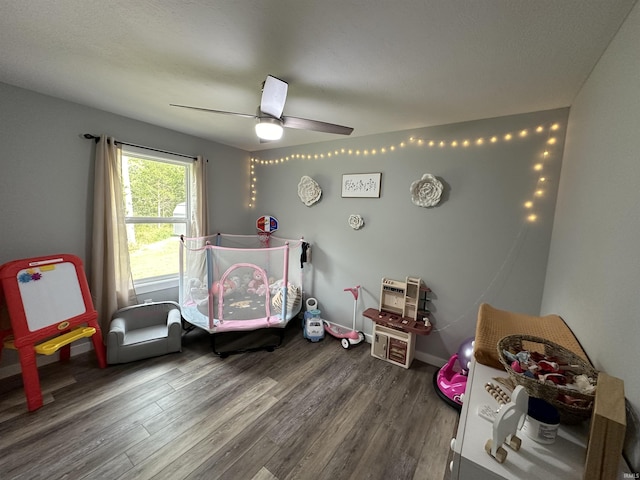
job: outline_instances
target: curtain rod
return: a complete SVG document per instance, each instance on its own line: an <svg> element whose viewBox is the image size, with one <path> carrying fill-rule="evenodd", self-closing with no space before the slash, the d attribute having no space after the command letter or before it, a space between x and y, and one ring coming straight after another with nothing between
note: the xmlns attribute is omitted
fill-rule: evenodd
<svg viewBox="0 0 640 480"><path fill-rule="evenodd" d="M135 147L157 152L162 153L169 154L192 159L197 161L197 157L189 155L167 151L145 146L124 142L116 140L115 143L117 144ZM100 140L100 136L98 136L86 133L82 136L86 139L95 140L96 145Z"/></svg>

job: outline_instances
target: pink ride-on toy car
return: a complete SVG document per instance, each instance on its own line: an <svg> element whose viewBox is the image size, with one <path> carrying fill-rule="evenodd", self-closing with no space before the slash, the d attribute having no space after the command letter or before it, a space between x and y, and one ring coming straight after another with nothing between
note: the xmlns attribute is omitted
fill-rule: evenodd
<svg viewBox="0 0 640 480"><path fill-rule="evenodd" d="M448 404L457 410L461 410L467 381L470 363L473 356L473 338L469 338L462 343L459 349L458 353L454 354L444 366L435 372L433 379L434 387L438 395ZM458 363L460 368L456 371L456 363Z"/></svg>

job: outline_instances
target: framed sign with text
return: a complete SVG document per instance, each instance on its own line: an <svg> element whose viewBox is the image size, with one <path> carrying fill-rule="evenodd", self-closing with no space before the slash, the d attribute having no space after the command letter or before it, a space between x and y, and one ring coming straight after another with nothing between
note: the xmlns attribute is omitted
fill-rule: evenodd
<svg viewBox="0 0 640 480"><path fill-rule="evenodd" d="M381 173L364 173L362 174L343 174L342 179L342 198L353 197L380 198Z"/></svg>

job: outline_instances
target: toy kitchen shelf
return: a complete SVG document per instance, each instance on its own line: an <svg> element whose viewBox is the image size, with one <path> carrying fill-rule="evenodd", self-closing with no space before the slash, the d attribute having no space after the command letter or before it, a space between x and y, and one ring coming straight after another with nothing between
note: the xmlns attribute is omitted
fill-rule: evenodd
<svg viewBox="0 0 640 480"><path fill-rule="evenodd" d="M416 335L428 335L432 328L431 324L425 321L429 313L425 305L428 301L427 294L431 290L423 285L420 278L407 277L405 282L384 278L382 280L379 310L369 308L363 312L363 316L372 320L374 324L371 351L372 356L408 369L415 355L415 343Z"/></svg>
<svg viewBox="0 0 640 480"><path fill-rule="evenodd" d="M429 335L432 329L432 325L426 326L424 321L417 321L407 317L400 316L396 314L378 310L373 308L368 308L363 312L363 316L368 318L375 322L375 326L381 326L398 331L420 335Z"/></svg>
<svg viewBox="0 0 640 480"><path fill-rule="evenodd" d="M413 277L407 277L404 282L387 278L383 278L381 283L380 304L379 310L397 314L403 317L409 317L416 321L420 310L420 304L421 300L425 302L428 300L423 296L431 290L427 287L423 286L421 279ZM422 310L427 310L424 305Z"/></svg>

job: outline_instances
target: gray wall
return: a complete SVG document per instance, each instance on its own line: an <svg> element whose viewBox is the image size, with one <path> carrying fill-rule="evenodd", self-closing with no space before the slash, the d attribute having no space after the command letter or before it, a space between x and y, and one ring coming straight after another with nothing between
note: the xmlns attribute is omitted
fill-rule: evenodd
<svg viewBox="0 0 640 480"><path fill-rule="evenodd" d="M248 190L248 153L237 149L214 143L108 113L0 83L0 232L0 264L17 259L57 253L71 253L83 258L87 270L90 256L93 170L95 143L80 137L85 133L113 135L118 140L191 155L201 154L209 159L210 213L212 229L236 233L244 232L249 218L245 201ZM15 361L15 352L3 351L0 368ZM175 292L159 292L151 297L177 297L177 288Z"/></svg>
<svg viewBox="0 0 640 480"><path fill-rule="evenodd" d="M474 335L478 307L481 302L530 314L538 314L541 302L568 109L561 109L359 138L348 138L293 148L256 152L254 157L275 163L256 163L257 193L255 216L266 214L275 215L280 221L279 235L291 238L303 236L312 244L313 285L306 288L317 298L324 318L349 326L352 320L353 298L342 289L359 284L365 289L358 311L378 306L382 276L403 280L407 276L420 276L433 291L433 320L436 331L418 341L419 358L435 364L443 364L465 338ZM342 173L382 172L381 198L341 198ZM410 184L429 172L444 182L445 190L440 206L422 209L412 204L409 193ZM533 168L548 147L550 153L543 172L548 180L545 194L537 202L538 221L528 224L523 203L533 195L539 175ZM316 179L323 191L321 200L309 208L298 199L297 185L304 174ZM547 145L549 130L539 133L533 132L539 124L547 127L556 121L562 127L552 135L558 139L556 145ZM364 228L356 231L347 225L349 214L361 214L366 222ZM425 140L445 141L446 148L410 141L411 136ZM358 319L358 328L371 333L371 321ZM484 137L486 144L462 146L464 139L474 141ZM509 142L502 139L507 132L515 135ZM334 153L343 149L353 151L352 155ZM524 138L517 135L524 128L530 133ZM500 138L495 144L488 141L494 134ZM306 158L285 159L301 154ZM459 146L450 146L455 139Z"/></svg>
<svg viewBox="0 0 640 480"><path fill-rule="evenodd" d="M640 377L635 369L639 351L640 333L640 216L640 134L640 58L637 53L640 42L640 4L636 6L586 82L571 108L564 159L542 306L542 312L560 312L583 345L596 367L624 380L626 395L635 411L635 427L629 416L628 423L638 436L637 418L640 411ZM628 446L628 453L633 455L634 472L640 471L640 441Z"/></svg>
<svg viewBox="0 0 640 480"><path fill-rule="evenodd" d="M249 156L246 152L112 114L0 83L2 126L0 132L0 222L2 226L2 247L0 251L0 263L20 258L64 252L75 254L86 260L90 252L94 142L81 138L84 133L112 135L119 140L185 154L200 154L209 159L208 177L211 194L210 216L215 228L236 232L245 228L245 201L247 190L247 164Z"/></svg>
<svg viewBox="0 0 640 480"><path fill-rule="evenodd" d="M74 253L87 260L90 250L92 162L95 144L80 137L84 133L107 133L121 140L182 153L202 154L210 159L209 170L211 232L250 233L257 215L270 214L279 217L282 237L304 236L313 245L311 279L305 287L317 298L326 318L349 326L352 318L353 298L342 290L359 283L365 288L357 310L378 306L381 277L404 279L407 275L420 276L433 290L432 312L436 332L418 341L418 358L437 364L443 363L462 340L474 334L477 306L485 301L504 308L535 314L539 312L568 110L563 109L359 138L347 138L290 149L259 152L263 159L277 159L293 152L321 156L330 152L353 149L353 154L257 166L257 206L248 209L249 153L7 85L0 84L3 113L0 152L2 165L0 222L4 231L0 262L59 252ZM339 193L342 173L382 172L382 197L375 199L343 199ZM433 173L446 185L440 206L428 209L412 205L408 186L424 173ZM532 169L547 148L550 152L543 172L549 180L545 195L536 201L537 222L528 224L522 204L533 195L539 174ZM301 175L313 176L323 188L322 201L311 207L303 206L296 193ZM556 145L546 146L549 131L534 133L535 127L559 122ZM363 214L366 226L355 232L346 223L350 213ZM409 141L413 137L446 142L445 148ZM358 328L371 333L370 321L358 318ZM473 142L481 136L487 142L480 147ZM156 296L172 297L175 292L162 292ZM517 134L527 128L530 134L523 138ZM515 136L508 142L503 137L507 132ZM499 139L495 144L488 141L495 134ZM462 146L464 140L471 140L471 146Z"/></svg>

